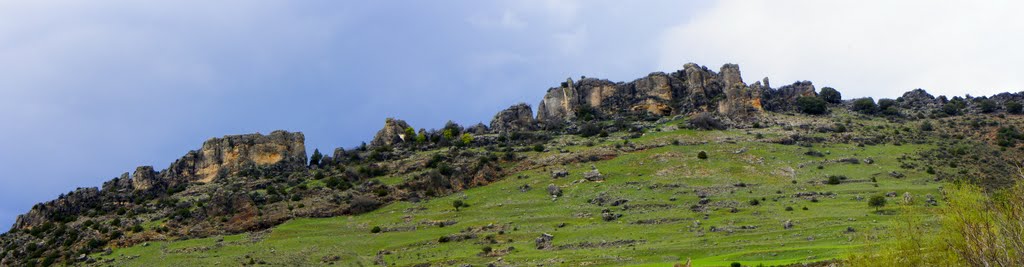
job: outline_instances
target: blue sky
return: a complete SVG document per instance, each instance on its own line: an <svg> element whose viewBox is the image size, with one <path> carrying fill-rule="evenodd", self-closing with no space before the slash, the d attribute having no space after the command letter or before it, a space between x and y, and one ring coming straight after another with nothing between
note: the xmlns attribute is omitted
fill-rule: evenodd
<svg viewBox="0 0 1024 267"><path fill-rule="evenodd" d="M521 101L536 106L546 89L567 78L583 75L621 81L640 77L654 71L672 71L691 61L716 69L723 63L739 63L747 82L768 76L776 86L804 79L836 87L847 96L893 97L918 86L940 94L989 94L1005 91L1020 91L1024 42L1018 34L1024 27L1014 2L921 1L900 3L853 1L699 1L465 1L0 1L0 126L0 228L5 228L33 205L79 187L92 187L142 164L161 169L210 137L282 129L306 133L308 150L355 146L370 139L388 116L405 119L416 128L439 128L449 119L465 125L488 121L497 111Z"/></svg>

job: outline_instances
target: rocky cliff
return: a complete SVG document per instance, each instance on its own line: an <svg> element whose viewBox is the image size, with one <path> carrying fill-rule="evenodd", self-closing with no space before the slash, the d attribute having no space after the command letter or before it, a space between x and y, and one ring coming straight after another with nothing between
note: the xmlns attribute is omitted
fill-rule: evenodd
<svg viewBox="0 0 1024 267"><path fill-rule="evenodd" d="M776 89L771 88L767 78L749 85L743 82L738 64L725 64L717 73L707 68L690 62L683 69L670 74L658 72L627 83L615 83L610 81L591 78L584 78L579 81L569 79L558 87L550 88L538 106L537 122L546 123L572 120L582 111L594 111L607 115L626 113L646 113L657 115L689 114L703 112L716 112L735 119L746 119L765 111L790 111L794 109L796 97L817 95L814 86L809 82L799 82Z"/></svg>

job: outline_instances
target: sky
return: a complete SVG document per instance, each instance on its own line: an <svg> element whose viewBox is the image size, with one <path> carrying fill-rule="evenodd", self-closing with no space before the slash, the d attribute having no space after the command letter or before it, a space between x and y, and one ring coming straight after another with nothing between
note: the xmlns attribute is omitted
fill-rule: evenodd
<svg viewBox="0 0 1024 267"><path fill-rule="evenodd" d="M589 76L625 82L656 71L671 72L692 61L716 70L724 63L738 63L747 83L769 77L775 87L801 80L839 89L845 97L894 98L913 88L923 88L936 95L982 95L1021 91L1024 86L1024 17L1015 14L1024 7L1019 1L601 1L510 0L506 1L279 1L259 0L189 1L0 1L0 126L0 229L5 229L33 205L80 187L92 187L144 164L161 169L211 137L285 129L305 133L308 152L355 146L371 138L389 116L404 119L417 128L441 128L448 119L464 125L487 122L500 110L522 101L536 107L545 91L569 77Z"/></svg>

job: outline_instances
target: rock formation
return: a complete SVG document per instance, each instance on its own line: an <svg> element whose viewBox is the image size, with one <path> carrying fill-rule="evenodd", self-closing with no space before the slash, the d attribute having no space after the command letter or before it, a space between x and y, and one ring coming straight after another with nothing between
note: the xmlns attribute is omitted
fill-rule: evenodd
<svg viewBox="0 0 1024 267"><path fill-rule="evenodd" d="M532 108L528 105L524 103L520 103L512 106L496 114L490 123L491 130L497 132L511 132L527 130L533 130L535 125Z"/></svg>
<svg viewBox="0 0 1024 267"><path fill-rule="evenodd" d="M304 144L304 135L298 132L292 133L285 131L275 131L268 135L257 134L231 135L220 138L213 138L205 142L200 150L194 150L189 152L183 157L175 162L166 170L161 173L163 179L168 182L169 186L191 182L199 182L208 183L217 178L236 174L240 171L256 167L274 170L292 170L305 168L307 163L307 157Z"/></svg>
<svg viewBox="0 0 1024 267"><path fill-rule="evenodd" d="M379 130L370 144L372 147L391 146L402 142L415 141L413 140L407 140L406 135L406 129L411 127L404 121L392 118L386 118L385 125L381 130Z"/></svg>
<svg viewBox="0 0 1024 267"><path fill-rule="evenodd" d="M743 82L738 65L726 63L717 73L697 64L689 63L682 70L669 74L657 72L627 83L614 83L610 81L591 78L585 78L577 82L569 79L558 87L549 89L538 107L537 122L544 123L572 120L583 110L591 110L602 115L611 115L625 113L647 113L656 115L691 114L716 111L724 116L743 119L752 117L767 110L774 111L788 111L795 110L795 99L802 96L816 96L815 87L809 82L799 82L777 89L772 89L767 78L749 85Z"/></svg>

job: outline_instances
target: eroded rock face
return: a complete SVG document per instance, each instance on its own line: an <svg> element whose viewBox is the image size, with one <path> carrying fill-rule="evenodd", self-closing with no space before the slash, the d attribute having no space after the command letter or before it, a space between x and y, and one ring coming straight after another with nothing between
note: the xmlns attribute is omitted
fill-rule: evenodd
<svg viewBox="0 0 1024 267"><path fill-rule="evenodd" d="M18 229L30 229L50 221L56 221L61 218L74 216L88 210L95 208L101 204L101 197L99 189L94 187L88 188L79 188L74 191L62 196L55 200L35 205L28 213L18 216L13 228Z"/></svg>
<svg viewBox="0 0 1024 267"><path fill-rule="evenodd" d="M813 84L809 81L800 81L792 84L784 86L776 90L768 89L763 94L764 104L764 109L775 112L796 111L796 99L803 96L817 96L816 90Z"/></svg>
<svg viewBox="0 0 1024 267"><path fill-rule="evenodd" d="M231 135L220 138L213 138L205 142L200 150L194 150L189 152L183 157L175 162L166 170L160 173L169 186L191 182L198 182L209 183L217 178L236 174L240 171L258 167L276 170L295 170L305 168L307 159L304 143L304 135L299 132L292 133L278 130L267 135L257 134Z"/></svg>
<svg viewBox="0 0 1024 267"><path fill-rule="evenodd" d="M388 117L385 122L385 126L376 134L370 145L374 147L391 146L404 142L409 142L414 141L406 137L406 129L411 127L405 121Z"/></svg>
<svg viewBox="0 0 1024 267"><path fill-rule="evenodd" d="M524 103L519 103L521 104L514 105L496 114L490 123L491 130L498 132L511 132L529 130L533 130L535 127L535 122L532 109L530 106Z"/></svg>
<svg viewBox="0 0 1024 267"><path fill-rule="evenodd" d="M153 167L149 166L141 166L137 167L133 175L132 174L131 182L134 190L139 191L147 191L155 189L162 189L165 185L164 181L158 177L158 173L154 171Z"/></svg>
<svg viewBox="0 0 1024 267"><path fill-rule="evenodd" d="M591 78L586 78L576 82L570 79L557 88L550 88L538 107L537 120L542 123L569 120L574 119L582 108L589 107L603 115L626 113L645 113L663 116L677 114L693 114L701 112L718 112L728 116L751 116L764 111L763 101L767 97L781 97L788 101L790 89L776 92L767 85L767 80L748 86L743 81L738 66L734 64L725 64L718 73L693 63L688 63L682 70L669 74L657 72L627 83L614 83L610 81Z"/></svg>

